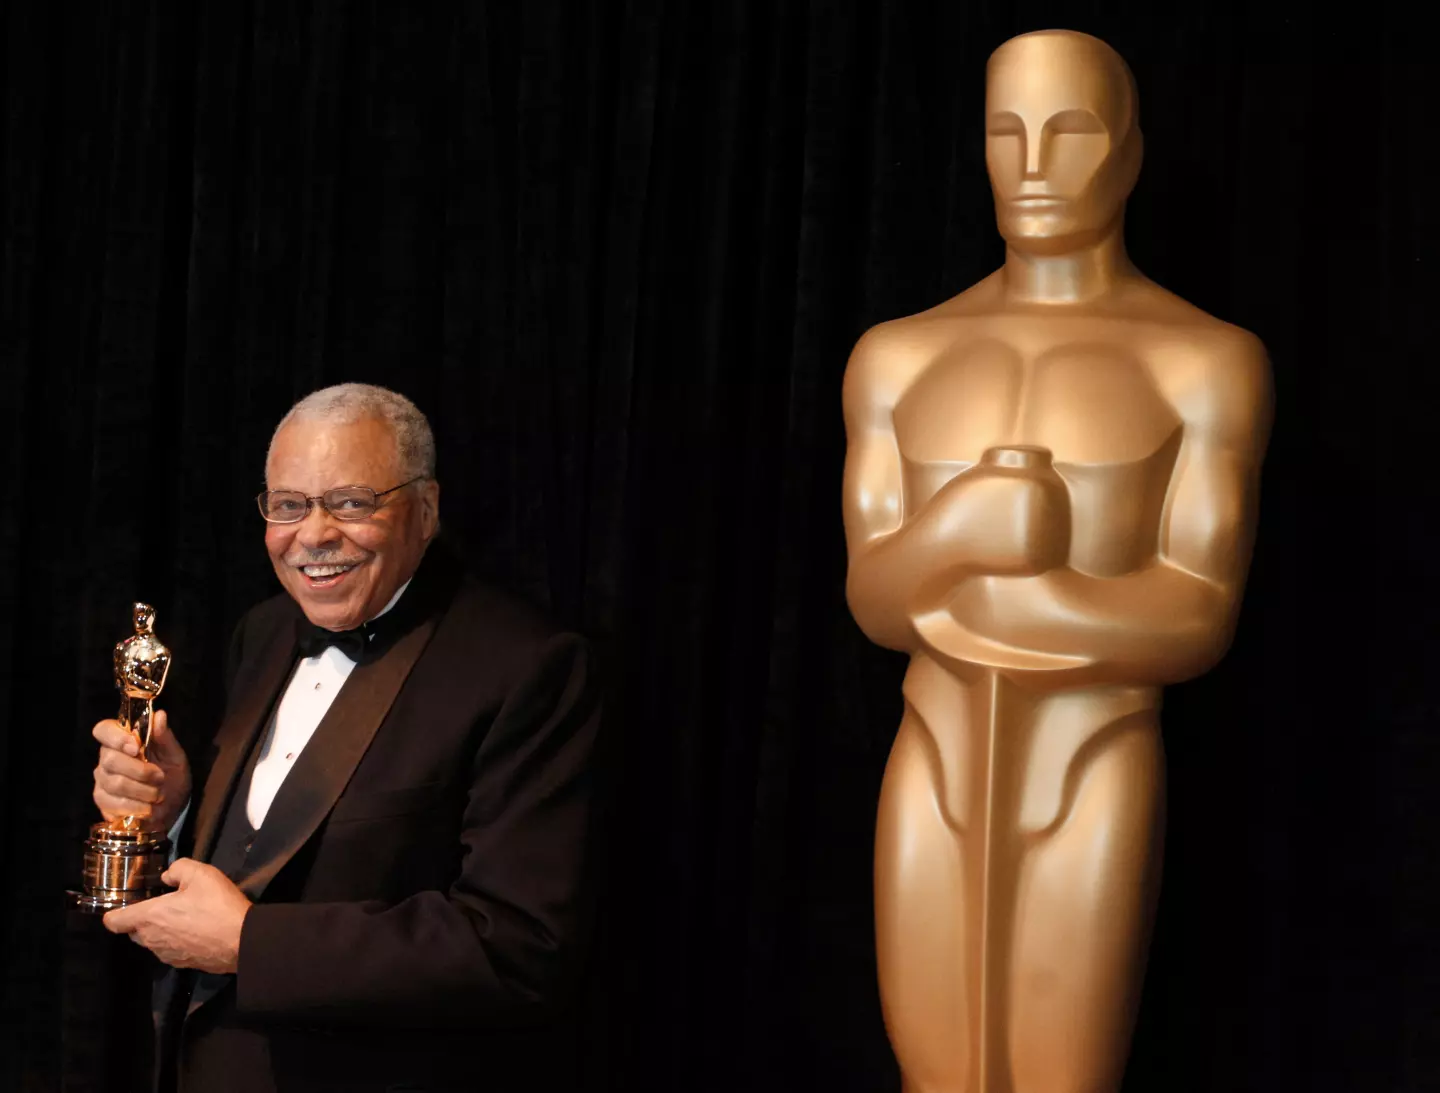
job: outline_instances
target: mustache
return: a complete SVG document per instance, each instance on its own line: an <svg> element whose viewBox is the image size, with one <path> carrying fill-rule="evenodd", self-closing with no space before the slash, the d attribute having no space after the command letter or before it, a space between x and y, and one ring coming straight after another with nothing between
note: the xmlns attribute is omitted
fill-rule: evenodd
<svg viewBox="0 0 1440 1093"><path fill-rule="evenodd" d="M360 557L346 557L340 552L332 550L311 551L302 549L284 557L285 564L297 568L309 565L358 565L369 559L368 555Z"/></svg>

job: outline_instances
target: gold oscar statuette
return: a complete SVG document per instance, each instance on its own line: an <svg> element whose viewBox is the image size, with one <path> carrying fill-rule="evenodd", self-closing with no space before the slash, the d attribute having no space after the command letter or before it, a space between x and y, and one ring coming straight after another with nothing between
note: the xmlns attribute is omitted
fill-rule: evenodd
<svg viewBox="0 0 1440 1093"><path fill-rule="evenodd" d="M169 889L159 880L168 863L170 844L166 832L154 830L148 817L125 816L93 824L84 849L83 890L67 892L70 905L85 912L101 913L153 897ZM117 721L136 738L140 759L146 760L154 702L163 688L172 658L171 653L153 634L154 609L146 603L133 604L134 634L116 645L113 656L115 684L122 697Z"/></svg>

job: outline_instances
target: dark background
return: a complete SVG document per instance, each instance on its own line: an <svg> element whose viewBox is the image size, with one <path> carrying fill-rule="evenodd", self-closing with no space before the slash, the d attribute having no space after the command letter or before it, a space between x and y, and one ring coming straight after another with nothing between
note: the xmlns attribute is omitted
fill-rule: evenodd
<svg viewBox="0 0 1440 1093"><path fill-rule="evenodd" d="M1140 87L1148 159L1127 220L1132 256L1164 286L1263 337L1273 356L1279 411L1265 477L1261 534L1240 633L1228 661L1166 702L1171 799L1165 887L1129 1079L1129 1091L1423 1090L1440 1085L1435 808L1434 584L1437 124L1440 97L1408 16L1371 4L1332 17L1241 3L1067 5L935 2L251 2L72 5L15 1L4 6L0 307L2 449L0 783L4 801L0 1090L88 1089L105 1027L99 963L62 930L60 893L77 879L94 751L87 729L115 706L107 658L137 597L157 605L159 634L178 654L166 700L183 740L208 736L223 645L241 610L273 589L253 502L272 425L295 398L330 381L371 380L408 392L433 419L447 519L482 568L586 628L609 654L626 783L589 1030L593 1089L642 1093L899 1087L878 1011L870 902L871 837L879 782L900 709L901 659L867 644L843 604L840 381L849 349L867 325L927 307L977 281L1001 260L982 160L984 59L1012 33L1058 25L1100 34L1130 60Z"/></svg>

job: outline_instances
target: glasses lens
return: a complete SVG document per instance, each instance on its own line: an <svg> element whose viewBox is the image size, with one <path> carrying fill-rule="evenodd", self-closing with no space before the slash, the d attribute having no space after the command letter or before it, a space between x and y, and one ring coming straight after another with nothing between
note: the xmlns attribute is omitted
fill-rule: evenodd
<svg viewBox="0 0 1440 1093"><path fill-rule="evenodd" d="M296 491L270 491L261 494L258 499L262 514L267 521L284 523L297 521L303 519L307 511L307 500L304 494Z"/></svg>
<svg viewBox="0 0 1440 1093"><path fill-rule="evenodd" d="M338 519L345 520L360 520L371 516L377 508L376 496L373 490L362 487L354 487L328 491L323 498L326 510Z"/></svg>

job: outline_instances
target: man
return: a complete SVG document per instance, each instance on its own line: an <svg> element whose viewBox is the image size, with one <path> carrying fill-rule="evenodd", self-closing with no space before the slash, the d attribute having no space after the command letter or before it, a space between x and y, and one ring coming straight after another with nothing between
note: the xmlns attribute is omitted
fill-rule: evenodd
<svg viewBox="0 0 1440 1093"><path fill-rule="evenodd" d="M105 816L146 815L172 832L182 853L164 877L176 891L105 915L106 928L128 935L169 967L156 992L160 1087L189 1091L539 1089L563 1086L557 1016L568 1000L585 938L596 795L591 778L600 707L589 649L581 637L555 629L530 609L466 576L437 539L439 515L433 439L426 419L407 399L382 388L347 383L314 393L293 407L273 435L260 502L268 553L285 592L248 612L234 632L227 669L227 706L201 774L191 766L163 711L156 711L148 763L115 720L99 722L94 799Z"/></svg>

